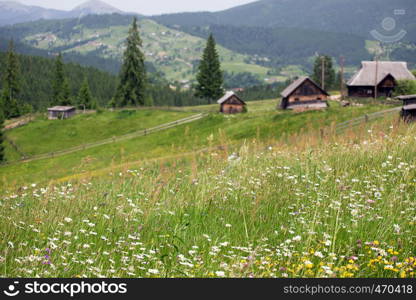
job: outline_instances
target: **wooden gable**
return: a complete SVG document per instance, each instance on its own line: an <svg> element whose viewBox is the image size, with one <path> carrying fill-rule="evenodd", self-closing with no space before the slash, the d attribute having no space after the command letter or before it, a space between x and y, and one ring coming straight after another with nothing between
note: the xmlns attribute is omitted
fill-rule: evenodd
<svg viewBox="0 0 416 300"><path fill-rule="evenodd" d="M318 86L308 79L298 86L292 94L293 95L305 96L312 95L324 95L327 94L323 92L321 88L318 87Z"/></svg>
<svg viewBox="0 0 416 300"><path fill-rule="evenodd" d="M387 87L394 88L396 86L396 82L394 77L390 74L388 74L380 83L378 86L381 87Z"/></svg>
<svg viewBox="0 0 416 300"><path fill-rule="evenodd" d="M245 102L240 99L235 95L233 95L224 102L223 101L223 105L245 105Z"/></svg>

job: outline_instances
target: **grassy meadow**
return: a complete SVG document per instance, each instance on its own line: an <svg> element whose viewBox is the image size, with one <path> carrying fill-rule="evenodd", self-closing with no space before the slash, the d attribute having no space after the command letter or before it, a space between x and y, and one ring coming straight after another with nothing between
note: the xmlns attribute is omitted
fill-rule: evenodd
<svg viewBox="0 0 416 300"><path fill-rule="evenodd" d="M18 189L10 190L0 198L1 213L0 276L15 277L287 277L415 277L416 257L416 183L415 126L400 123L394 118L349 131L340 136L329 134L322 137L313 132L293 134L285 139L249 140L232 149L225 144L220 148L178 159L162 161L146 161L136 167L115 168L98 177L75 178L63 183L33 184L29 181ZM213 122L220 116L212 116L202 122ZM303 120L315 114L302 114Z"/></svg>
<svg viewBox="0 0 416 300"><path fill-rule="evenodd" d="M196 108L201 112L207 112L208 116L198 121L146 136L102 146L48 159L17 163L12 163L19 155L11 145L6 144L6 154L11 164L0 168L0 181L4 187L13 188L29 183L45 184L52 180L65 180L66 178L127 164L139 164L148 159L174 158L210 147L234 147L246 141L254 140L265 141L279 139L286 139L292 134L319 130L324 127L372 112L387 109L382 105L371 105L359 107L341 108L337 102L331 103L331 108L326 111L313 111L302 113L276 111L277 101L248 102L249 113L231 116L226 116L216 113L209 113L218 109L218 105L205 106ZM195 114L195 107L185 108L180 111L157 111L149 110L110 112L94 115L81 115L71 120L59 121L49 121L40 119L23 127L6 132L7 138L13 142L21 152L33 155L60 150L105 138L111 138L116 132L120 134L132 132Z"/></svg>

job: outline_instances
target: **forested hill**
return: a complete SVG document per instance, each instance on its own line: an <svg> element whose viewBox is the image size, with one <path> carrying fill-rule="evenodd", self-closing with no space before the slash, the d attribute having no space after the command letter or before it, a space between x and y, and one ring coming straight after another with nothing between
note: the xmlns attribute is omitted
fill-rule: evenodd
<svg viewBox="0 0 416 300"><path fill-rule="evenodd" d="M19 82L21 89L21 94L19 95L20 105L30 104L33 109L40 112L50 105L53 95L52 82L55 75L55 60L51 58L46 58L37 56L23 55L19 54L18 57L20 68L20 78ZM101 107L107 107L109 102L114 95L116 89L118 77L92 67L84 67L78 64L70 63L66 63L64 69L70 86L71 94L71 100L75 106L77 103L77 97L84 78L88 79L91 91L93 97ZM156 106L186 106L206 104L206 101L194 97L193 92L191 91L172 90L167 82L155 79L154 75L149 74L149 82L147 86L147 98ZM6 52L0 52L0 70L4 70L6 62ZM0 91L2 87L4 73L0 71Z"/></svg>
<svg viewBox="0 0 416 300"><path fill-rule="evenodd" d="M68 59L84 64L92 64L96 67L106 66L106 70L116 74L125 48L125 41L132 20L132 16L114 14L110 15L90 15L75 19L53 20L43 20L34 22L18 24L0 28L0 38L17 40L26 45L55 54L60 52ZM140 34L143 41L143 49L148 65L148 69L159 72L170 82L179 81L189 81L193 79L196 66L201 57L203 48L205 44L205 40L159 24L152 20L139 17ZM227 49L219 45L218 48L225 71L230 72L242 73L241 70L256 74L262 80L269 77L268 73L269 68L259 66L253 58Z"/></svg>
<svg viewBox="0 0 416 300"><path fill-rule="evenodd" d="M205 38L211 33L213 33L218 43L232 50L253 55L257 55L269 57L273 66L281 66L290 64L307 65L311 63L310 57L318 53L324 53L333 57L337 58L342 55L346 57L346 63L350 65L358 65L362 60L371 59L370 53L366 49L366 42L364 38L350 34L326 33L320 31L303 29L283 28L254 27L222 25L211 25L206 27L199 27L191 26L182 28L185 32Z"/></svg>
<svg viewBox="0 0 416 300"><path fill-rule="evenodd" d="M414 0L293 0L263 0L214 13L190 13L170 14L153 17L156 21L169 26L205 26L215 24L242 26L267 27L302 28L329 32L348 33L370 38L370 32L375 29L382 30L381 23L385 17L393 17L397 24L396 32L402 29L407 31L407 41L416 42L416 13ZM401 10L401 14L395 16L395 10Z"/></svg>
<svg viewBox="0 0 416 300"><path fill-rule="evenodd" d="M47 107L52 99L52 82L55 70L55 64L54 60L37 56L22 55L18 55L21 79L19 83L21 88L21 93L20 98L23 103L28 103L36 110L42 109ZM69 63L65 65L65 74L69 80L72 97L75 99L85 77L88 79L93 96L98 100L101 105L107 104L113 95L116 85L116 77L106 72L101 71L91 67L83 67L77 64ZM0 70L4 70L6 63L6 52L0 52ZM0 89L2 88L3 78L0 78Z"/></svg>

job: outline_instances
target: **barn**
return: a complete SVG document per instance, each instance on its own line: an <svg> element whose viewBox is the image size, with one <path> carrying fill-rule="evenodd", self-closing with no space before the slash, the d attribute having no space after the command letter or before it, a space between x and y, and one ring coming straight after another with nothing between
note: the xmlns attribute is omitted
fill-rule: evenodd
<svg viewBox="0 0 416 300"><path fill-rule="evenodd" d="M232 91L228 91L222 98L218 100L218 104L220 104L220 112L226 114L231 114L242 113L246 111L246 103Z"/></svg>
<svg viewBox="0 0 416 300"><path fill-rule="evenodd" d="M282 98L280 108L283 109L303 110L314 109L324 109L328 107L328 102L329 94L311 79L308 77L301 77L288 86L281 94Z"/></svg>
<svg viewBox="0 0 416 300"><path fill-rule="evenodd" d="M76 108L71 106L54 106L56 107L48 108L48 119L52 120L61 119L67 119L75 115L76 113Z"/></svg>
<svg viewBox="0 0 416 300"><path fill-rule="evenodd" d="M391 97L395 87L397 86L397 80L416 80L415 76L409 71L406 62L375 61L364 61L360 70L351 78L347 84L349 97L366 97L370 98L379 97ZM377 89L377 96L375 94Z"/></svg>

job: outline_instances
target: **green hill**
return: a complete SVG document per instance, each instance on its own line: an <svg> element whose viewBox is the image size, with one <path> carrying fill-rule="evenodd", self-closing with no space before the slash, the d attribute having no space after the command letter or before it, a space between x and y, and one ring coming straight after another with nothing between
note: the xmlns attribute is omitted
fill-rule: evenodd
<svg viewBox="0 0 416 300"><path fill-rule="evenodd" d="M20 24L0 29L0 36L4 38L11 38L18 39L27 45L53 53L62 52L68 56L81 54L87 57L96 56L113 61L121 62L124 44L133 17L114 14L101 16L92 15L79 19L51 20ZM200 60L205 43L203 39L166 27L148 19L140 19L140 27L146 59L150 63L170 81L188 81L194 78L194 72L198 61ZM219 48L224 70L230 72L250 72L262 79L267 77L268 68L256 64L251 56L237 53L220 46Z"/></svg>
<svg viewBox="0 0 416 300"><path fill-rule="evenodd" d="M51 85L55 70L55 63L53 59L34 56L22 55L18 55L20 69L21 79L19 83L21 87L21 99L23 103L27 103L36 109L43 109L47 107L52 99L53 95ZM75 99L85 77L87 78L93 95L97 100L100 105L106 105L113 96L117 81L115 76L91 67L84 67L77 64L70 63L65 65L65 74L68 78L70 83L71 93L75 104ZM6 63L6 53L0 51L0 70L4 70ZM3 82L3 77L0 73L0 89L2 88Z"/></svg>
<svg viewBox="0 0 416 300"><path fill-rule="evenodd" d="M369 107L342 109L334 106L327 112L312 112L304 114L261 112L229 117L214 115L191 125L173 129L158 136L150 136L118 145L35 163L0 167L2 181L19 182L10 192L2 191L0 225L3 242L0 246L0 261L8 268L1 268L0 274L9 277L116 277L208 277L371 278L415 278L415 185L415 126L386 120L339 136L330 135L321 137L314 131L306 132L307 128L315 124L332 122L377 108ZM67 173L75 174L100 167L104 168L100 173L86 173L46 184L46 179ZM184 151L198 148L202 145L222 145L206 151L185 156ZM170 159L150 161L142 158L158 155L176 156ZM289 134L283 139L264 139L284 134ZM230 143L234 140L241 142L233 148ZM303 128L305 133L289 135Z"/></svg>
<svg viewBox="0 0 416 300"><path fill-rule="evenodd" d="M16 163L0 168L0 178L5 186L31 181L37 177L41 182L98 170L111 166L139 162L149 159L162 159L168 157L201 150L207 147L226 145L232 146L255 139L264 141L283 138L293 133L314 130L330 125L334 122L341 122L366 113L386 109L381 105L369 105L361 107L341 108L338 103L333 103L328 111L300 113L276 111L277 101L249 102L249 113L235 116L225 116L213 112L201 120L164 131L146 136L79 151L62 156L22 163ZM6 132L7 139L13 142L20 152L29 156L52 152L87 143L144 129L187 116L191 113L218 111L218 105L184 108L179 112L145 110L86 115L81 115L71 120L61 121L46 121L41 118L26 126ZM6 143L6 155L10 161L19 156L11 144Z"/></svg>
<svg viewBox="0 0 416 300"><path fill-rule="evenodd" d="M357 35L366 38L372 38L370 32L375 29L382 31L382 22L385 17L395 17L397 24L397 31L404 28L408 33L406 40L415 43L416 41L414 0L398 0L394 1L384 0L262 0L218 12L210 13L190 13L168 14L153 17L157 22L171 26L175 25L184 26L230 25L239 26L285 28L311 29L326 32L345 33ZM405 14L395 15L395 10L404 10Z"/></svg>

